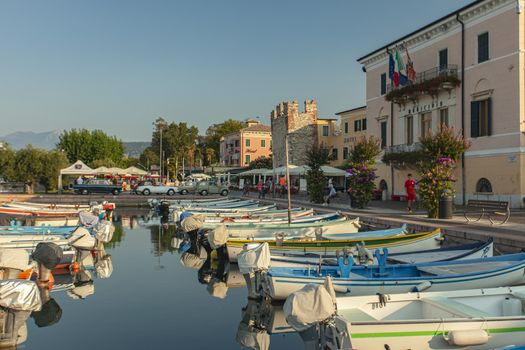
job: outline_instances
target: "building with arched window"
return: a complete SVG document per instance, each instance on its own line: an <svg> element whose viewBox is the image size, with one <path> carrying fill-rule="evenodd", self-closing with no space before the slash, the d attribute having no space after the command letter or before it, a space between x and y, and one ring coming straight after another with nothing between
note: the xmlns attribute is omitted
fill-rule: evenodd
<svg viewBox="0 0 525 350"><path fill-rule="evenodd" d="M393 159L407 159L406 154L417 152L419 137L438 130L444 125L451 127L460 132L470 141L471 147L464 155L464 161L457 164L456 201L461 204L470 198L488 197L511 202L512 207L523 207L525 195L525 73L525 14L523 1L509 0L478 0L371 52L358 59L366 73L366 105L367 133L381 138L384 151ZM415 170L402 161L389 166L380 163L378 171L379 180L384 179L388 183L389 195L396 197L405 193L403 185L407 174Z"/></svg>

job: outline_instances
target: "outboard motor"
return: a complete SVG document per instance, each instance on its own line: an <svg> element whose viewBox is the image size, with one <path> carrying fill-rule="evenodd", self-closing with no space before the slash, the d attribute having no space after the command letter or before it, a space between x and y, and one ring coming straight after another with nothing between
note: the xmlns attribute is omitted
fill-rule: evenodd
<svg viewBox="0 0 525 350"><path fill-rule="evenodd" d="M164 216L168 216L170 212L170 202L166 201L162 201L157 207L157 209L159 213L159 215Z"/></svg>
<svg viewBox="0 0 525 350"><path fill-rule="evenodd" d="M51 242L42 242L37 245L35 250L32 255L32 259L36 261L38 265L38 280L42 285L46 285L49 281L51 273L51 270L55 268L60 262L63 256L63 252L61 248L57 245Z"/></svg>
<svg viewBox="0 0 525 350"><path fill-rule="evenodd" d="M266 272L270 265L270 252L268 243L263 243L261 244L245 244L242 251L238 256L237 260L240 272L242 273L245 279L248 290L248 299L257 299L263 296L264 292L263 280Z"/></svg>
<svg viewBox="0 0 525 350"><path fill-rule="evenodd" d="M305 349L310 350L335 349L352 349L351 339L348 330L339 329L336 318L337 314L336 303L336 297L331 278L327 276L324 285L316 285L310 284L293 293L287 298L283 308L287 322L291 326L298 332L305 343Z"/></svg>

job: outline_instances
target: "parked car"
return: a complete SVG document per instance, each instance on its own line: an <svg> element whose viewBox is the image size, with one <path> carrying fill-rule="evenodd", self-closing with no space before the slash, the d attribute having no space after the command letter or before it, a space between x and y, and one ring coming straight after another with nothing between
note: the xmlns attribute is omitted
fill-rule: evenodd
<svg viewBox="0 0 525 350"><path fill-rule="evenodd" d="M229 193L228 187L225 185L219 185L214 181L201 181L196 184L195 188L195 192L200 194L204 196L210 194L219 194L223 196L227 196Z"/></svg>
<svg viewBox="0 0 525 350"><path fill-rule="evenodd" d="M110 181L102 179L91 179L81 184L76 184L72 186L73 191L78 194L87 195L91 193L108 194L119 195L121 192L121 186L113 185Z"/></svg>
<svg viewBox="0 0 525 350"><path fill-rule="evenodd" d="M147 195L154 194L166 194L171 196L176 194L179 190L176 186L160 185L156 186L151 184L152 185L139 185L135 191L139 194Z"/></svg>
<svg viewBox="0 0 525 350"><path fill-rule="evenodd" d="M194 192L196 187L196 182L190 181L188 182L182 183L182 184L178 186L179 192L181 195L185 195L191 192Z"/></svg>

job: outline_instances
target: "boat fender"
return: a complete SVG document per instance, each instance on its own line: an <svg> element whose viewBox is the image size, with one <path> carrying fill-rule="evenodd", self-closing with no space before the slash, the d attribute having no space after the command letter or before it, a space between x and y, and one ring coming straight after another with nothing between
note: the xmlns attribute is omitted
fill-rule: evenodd
<svg viewBox="0 0 525 350"><path fill-rule="evenodd" d="M445 337L445 339L449 345L458 346L472 346L486 344L489 340L489 335L486 331L479 329L475 330L454 330L449 332Z"/></svg>
<svg viewBox="0 0 525 350"><path fill-rule="evenodd" d="M276 246L282 246L284 244L284 240L285 234L284 232L279 232L275 234Z"/></svg>
<svg viewBox="0 0 525 350"><path fill-rule="evenodd" d="M420 292L424 291L428 289L432 286L432 283L429 281L425 281L415 286L412 290L412 292Z"/></svg>

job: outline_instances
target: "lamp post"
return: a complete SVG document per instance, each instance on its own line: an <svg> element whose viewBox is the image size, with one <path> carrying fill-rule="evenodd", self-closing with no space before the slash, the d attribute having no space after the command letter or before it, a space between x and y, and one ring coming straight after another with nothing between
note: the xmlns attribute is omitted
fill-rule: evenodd
<svg viewBox="0 0 525 350"><path fill-rule="evenodd" d="M286 183L287 188L288 210L288 225L292 224L291 223L291 191L290 180L289 167L288 136L288 132L285 136L285 159L286 165L285 163ZM275 188L275 184L274 182L274 186ZM275 177L274 180L275 182Z"/></svg>

